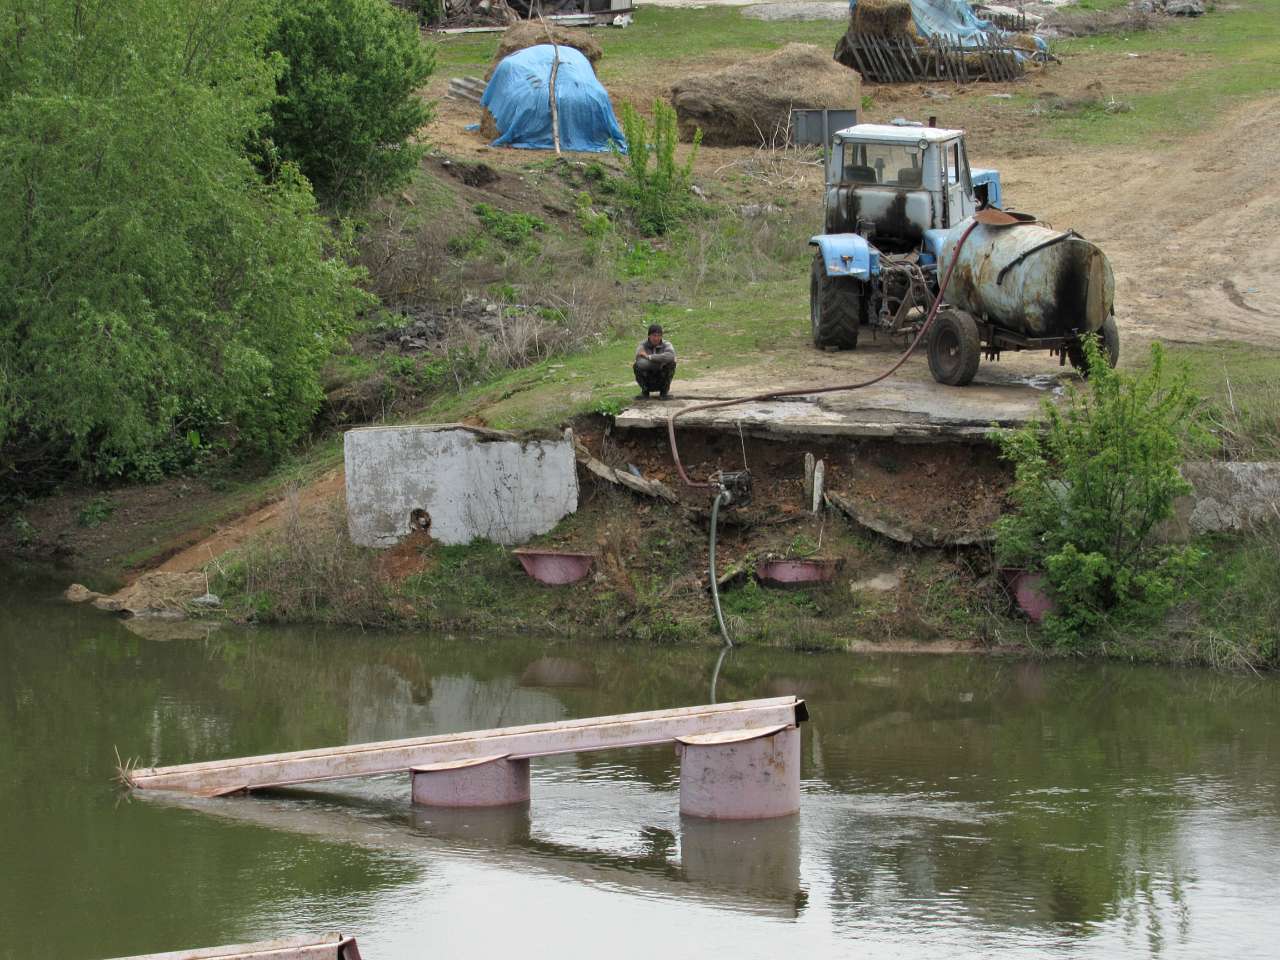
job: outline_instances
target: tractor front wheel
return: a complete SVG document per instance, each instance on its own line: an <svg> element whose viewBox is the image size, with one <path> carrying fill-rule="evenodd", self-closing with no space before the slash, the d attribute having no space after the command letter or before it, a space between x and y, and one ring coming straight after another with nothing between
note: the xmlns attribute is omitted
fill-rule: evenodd
<svg viewBox="0 0 1280 960"><path fill-rule="evenodd" d="M1099 346L1110 367L1114 369L1118 363L1120 351L1120 346L1118 329L1114 316L1107 316L1098 334L1100 338ZM1072 366L1084 376L1088 376L1083 345L1078 341L1067 346L1067 357Z"/></svg>
<svg viewBox="0 0 1280 960"><path fill-rule="evenodd" d="M976 374L980 362L981 342L976 319L969 314L958 310L939 311L930 334L927 349L930 370L935 380L945 385L962 386L969 384Z"/></svg>
<svg viewBox="0 0 1280 960"><path fill-rule="evenodd" d="M815 254L811 270L810 307L813 342L816 348L856 349L863 306L862 283L852 277L831 277L827 275L821 252Z"/></svg>

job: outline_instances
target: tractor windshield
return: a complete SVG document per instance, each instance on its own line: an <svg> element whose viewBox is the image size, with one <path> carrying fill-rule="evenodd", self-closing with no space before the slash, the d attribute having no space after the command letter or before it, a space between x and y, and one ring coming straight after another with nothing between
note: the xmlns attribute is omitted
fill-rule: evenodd
<svg viewBox="0 0 1280 960"><path fill-rule="evenodd" d="M847 183L876 184L919 189L922 185L922 158L917 144L859 143L846 142L843 146L843 181Z"/></svg>

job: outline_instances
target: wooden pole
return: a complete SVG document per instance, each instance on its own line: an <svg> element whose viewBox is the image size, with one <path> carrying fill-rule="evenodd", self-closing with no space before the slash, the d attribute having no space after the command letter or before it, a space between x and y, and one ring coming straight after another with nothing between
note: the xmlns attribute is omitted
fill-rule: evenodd
<svg viewBox="0 0 1280 960"><path fill-rule="evenodd" d="M538 13L539 19L547 33L548 41L553 46L553 61L549 83L550 113L552 132L553 147L557 156L561 156L561 148L557 99L556 94L556 81L560 62L558 54L558 45L539 8Z"/></svg>

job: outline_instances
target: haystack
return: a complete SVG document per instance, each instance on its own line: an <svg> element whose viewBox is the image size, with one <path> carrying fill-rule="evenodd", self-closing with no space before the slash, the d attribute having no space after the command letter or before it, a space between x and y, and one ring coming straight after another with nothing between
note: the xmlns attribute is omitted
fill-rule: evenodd
<svg viewBox="0 0 1280 960"><path fill-rule="evenodd" d="M550 42L576 49L586 57L594 70L603 54L602 46L585 30L572 30L550 27L551 40L548 40L548 29L539 21L521 21L511 26L504 32L498 48L485 73L485 81L490 80L499 63L513 53L526 48Z"/></svg>
<svg viewBox="0 0 1280 960"><path fill-rule="evenodd" d="M916 32L910 0L859 0L852 12L849 30L855 33L892 38L907 36L916 36Z"/></svg>
<svg viewBox="0 0 1280 960"><path fill-rule="evenodd" d="M691 140L696 129L703 130L703 142L709 145L755 145L785 142L792 108L856 109L861 102L860 75L835 63L827 53L814 45L792 43L771 54L743 62L714 73L689 77L676 82L671 89L682 139Z"/></svg>

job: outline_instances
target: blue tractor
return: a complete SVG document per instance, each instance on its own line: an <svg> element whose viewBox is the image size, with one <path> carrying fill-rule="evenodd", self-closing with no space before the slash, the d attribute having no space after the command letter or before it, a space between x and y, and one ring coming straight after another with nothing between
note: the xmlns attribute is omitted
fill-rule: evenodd
<svg viewBox="0 0 1280 960"><path fill-rule="evenodd" d="M1114 317L1114 276L1103 252L1073 231L1059 232L1031 217L1014 213L1014 226L973 225L972 216L982 208L1003 206L998 172L969 169L963 130L907 125L860 124L834 133L826 164L825 232L809 240L817 248L811 268L810 312L814 346L823 349L856 349L861 328L913 336L939 293L939 283L953 257L956 263L926 344L931 374L940 384L965 385L973 379L982 356L997 360L1003 350L1043 349L1080 369L1085 364L1081 338L1096 333L1112 366L1119 357L1119 339Z"/></svg>

